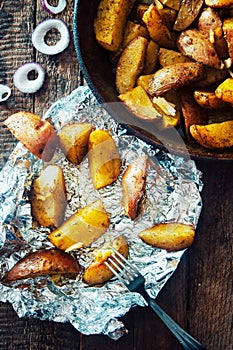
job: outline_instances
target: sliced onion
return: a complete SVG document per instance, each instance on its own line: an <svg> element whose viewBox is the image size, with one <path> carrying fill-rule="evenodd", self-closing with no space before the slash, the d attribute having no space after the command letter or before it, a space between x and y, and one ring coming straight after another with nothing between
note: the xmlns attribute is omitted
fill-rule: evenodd
<svg viewBox="0 0 233 350"><path fill-rule="evenodd" d="M59 1L57 5L58 6L53 6L49 5L48 1L46 0L41 0L42 5L45 11L46 11L51 14L57 14L61 12L65 9L66 5L66 0L59 0Z"/></svg>
<svg viewBox="0 0 233 350"><path fill-rule="evenodd" d="M10 96L11 94L11 90L8 86L1 84L0 85L0 102L6 101Z"/></svg>
<svg viewBox="0 0 233 350"><path fill-rule="evenodd" d="M45 73L44 69L42 68L40 64L33 62L31 63L27 63L19 67L15 73L13 77L14 84L18 89L19 90L24 93L34 93L40 89L44 83ZM34 71L38 74L37 75L36 79L32 80L30 80L28 76L30 72L31 72Z"/></svg>
<svg viewBox="0 0 233 350"><path fill-rule="evenodd" d="M70 39L69 31L65 23L59 19L47 19L42 22L37 26L32 34L32 41L33 45L36 49L42 53L49 55L54 55L59 53L63 51L68 47ZM47 45L45 41L45 37L46 35L51 29L55 29L60 33L61 37L59 41L54 45Z"/></svg>

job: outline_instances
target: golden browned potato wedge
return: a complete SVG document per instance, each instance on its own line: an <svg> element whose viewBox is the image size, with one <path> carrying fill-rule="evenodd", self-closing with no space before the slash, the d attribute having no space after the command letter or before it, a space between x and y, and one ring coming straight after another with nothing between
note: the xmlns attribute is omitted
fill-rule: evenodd
<svg viewBox="0 0 233 350"><path fill-rule="evenodd" d="M150 40L147 47L146 54L145 63L143 73L146 75L150 74L154 72L157 64L158 57L159 45L155 42L152 40Z"/></svg>
<svg viewBox="0 0 233 350"><path fill-rule="evenodd" d="M58 135L60 145L62 150L70 162L76 165L80 164L84 157L87 153L88 149L88 142L90 134L92 130L92 125L88 123L71 122L66 124L59 130Z"/></svg>
<svg viewBox="0 0 233 350"><path fill-rule="evenodd" d="M141 25L145 26L145 23L143 21L143 17L144 13L148 10L149 6L150 5L144 4L139 3L137 6L136 11L136 19Z"/></svg>
<svg viewBox="0 0 233 350"><path fill-rule="evenodd" d="M179 63L169 66L163 68L157 71L153 76L150 81L147 91L150 95L155 96L161 95L168 91L182 87L193 83L194 82L204 78L206 75L205 69L202 64L194 62L185 62L183 63Z"/></svg>
<svg viewBox="0 0 233 350"><path fill-rule="evenodd" d="M127 239L123 236L119 236L111 242L108 242L98 249L94 250L94 259L92 263L88 266L83 275L83 279L86 283L90 285L94 285L104 283L111 279L115 275L111 271L105 264L106 260L113 255L112 246L121 254L126 258L128 257L128 253L129 249Z"/></svg>
<svg viewBox="0 0 233 350"><path fill-rule="evenodd" d="M145 191L146 171L147 165L147 161L148 157L145 155L136 158L127 168L122 177L123 202L124 203L125 215L134 220L138 215L140 211L140 205Z"/></svg>
<svg viewBox="0 0 233 350"><path fill-rule="evenodd" d="M46 120L41 119L38 115L27 112L21 111L10 116L4 122L11 132L18 140L22 142L25 147L32 153L39 158L45 161L50 161L54 153L57 143L57 138L55 130L53 126Z"/></svg>
<svg viewBox="0 0 233 350"><path fill-rule="evenodd" d="M227 44L228 48L229 56L230 57L232 62L233 62L233 17L229 18L228 18L223 21L223 30L224 34Z"/></svg>
<svg viewBox="0 0 233 350"><path fill-rule="evenodd" d="M187 29L180 34L177 41L177 45L181 53L186 56L196 61L208 66L213 67L218 69L223 68L223 63L219 58L217 54L216 50L214 46L204 34L200 31L196 29Z"/></svg>
<svg viewBox="0 0 233 350"><path fill-rule="evenodd" d="M202 146L209 149L215 150L219 150L232 147L233 145L233 120L228 120L230 121L225 121L221 123L215 123L207 125L192 125L190 128L190 132L193 138Z"/></svg>
<svg viewBox="0 0 233 350"><path fill-rule="evenodd" d="M233 4L232 0L205 0L205 4L208 6L215 8L224 8L230 6L232 6Z"/></svg>
<svg viewBox="0 0 233 350"><path fill-rule="evenodd" d="M130 20L128 20L125 28L123 39L120 46L118 50L110 55L111 61L116 64L122 52L131 41L139 36L149 39L149 35L148 31L145 27L138 23L136 23Z"/></svg>
<svg viewBox="0 0 233 350"><path fill-rule="evenodd" d="M223 34L222 21L217 11L210 7L206 7L208 8L204 8L199 17L197 25L198 29L204 33L215 46L218 55L220 59L224 60L228 57L228 53L227 44Z"/></svg>
<svg viewBox="0 0 233 350"><path fill-rule="evenodd" d="M109 219L106 211L101 200L98 200L80 209L65 221L60 227L53 231L48 235L49 240L59 249L69 251L82 248L87 246L97 239L106 231L109 226Z"/></svg>
<svg viewBox="0 0 233 350"><path fill-rule="evenodd" d="M160 97L161 96L155 97L153 99L153 103L156 107L157 110L162 114L163 120L162 124L164 128L174 127L179 125L181 117L180 92L176 90L172 90L165 93Z"/></svg>
<svg viewBox="0 0 233 350"><path fill-rule="evenodd" d="M48 165L41 173L33 182L31 187L30 196L32 216L40 225L48 227L57 227L61 225L64 219L65 212L67 204L66 194L65 181L62 169L57 165Z"/></svg>
<svg viewBox="0 0 233 350"><path fill-rule="evenodd" d="M220 82L224 79L226 79L229 75L229 73L224 69L218 69L210 67L205 66L205 74L206 72L205 78L195 82L192 85L192 87L198 87L202 88L211 86Z"/></svg>
<svg viewBox="0 0 233 350"><path fill-rule="evenodd" d="M165 48L161 48L159 49L158 58L159 62L162 67L170 66L171 65L178 63L188 62L192 62L193 61L179 52L172 50L170 50Z"/></svg>
<svg viewBox="0 0 233 350"><path fill-rule="evenodd" d="M9 283L18 280L29 278L34 278L38 276L51 275L57 275L55 274L63 275L70 278L75 278L80 270L78 263L72 256L67 253L63 252L59 250L53 249L45 250L47 249L42 249L32 253L30 253L16 263L13 268L8 271L4 278L4 283Z"/></svg>
<svg viewBox="0 0 233 350"><path fill-rule="evenodd" d="M121 94L118 96L121 101L125 103L130 110L138 117L143 119L150 120L161 118L161 114L156 110L150 98L142 86L138 86L133 89L125 93L126 94Z"/></svg>
<svg viewBox="0 0 233 350"><path fill-rule="evenodd" d="M155 247L169 251L175 251L184 249L191 245L194 241L195 231L193 226L180 223L161 223L142 231L139 233L139 237L146 243Z"/></svg>
<svg viewBox="0 0 233 350"><path fill-rule="evenodd" d="M203 5L204 1L205 0L193 0L189 1L185 0L182 0L179 9L178 13L173 29L177 31L181 31L187 29L194 21L198 15Z"/></svg>
<svg viewBox="0 0 233 350"><path fill-rule="evenodd" d="M231 105L218 98L215 93L216 92L211 91L199 90L195 90L194 93L194 98L197 103L203 108L208 109L218 109L227 107L231 106Z"/></svg>
<svg viewBox="0 0 233 350"><path fill-rule="evenodd" d="M145 38L140 36L130 42L126 47L122 53L119 59L116 70L116 88L119 93L122 94L134 88L138 77L143 71L145 63L147 46L149 41Z"/></svg>
<svg viewBox="0 0 233 350"><path fill-rule="evenodd" d="M215 93L217 97L223 101L228 102L233 105L233 78L229 78L225 80L216 88Z"/></svg>
<svg viewBox="0 0 233 350"><path fill-rule="evenodd" d="M121 162L119 152L116 145L114 140L108 132L104 130L95 130L90 134L88 148L88 156L90 173L93 184L96 189L99 189L111 184L116 181L120 173Z"/></svg>
<svg viewBox="0 0 233 350"><path fill-rule="evenodd" d="M152 40L156 42L161 46L172 49L175 47L175 43L169 30L167 26L160 15L158 10L156 6L153 4L151 4L148 9L144 14L142 20L143 18L143 21L146 25L150 36Z"/></svg>
<svg viewBox="0 0 233 350"><path fill-rule="evenodd" d="M178 11L180 7L181 0L160 0L160 1L162 4L167 6L167 7L175 10Z"/></svg>
<svg viewBox="0 0 233 350"><path fill-rule="evenodd" d="M113 0L109 6L109 0L100 0L97 10L97 15L94 21L94 29L96 38L99 44L107 50L113 52L118 50L122 41L126 22L129 14L136 0Z"/></svg>
<svg viewBox="0 0 233 350"><path fill-rule="evenodd" d="M185 129L185 133L188 140L191 141L190 130L190 126L194 124L198 124L203 125L207 123L207 111L199 106L195 101L194 97L193 96L193 91L188 89L183 89L181 92L181 107L184 121Z"/></svg>

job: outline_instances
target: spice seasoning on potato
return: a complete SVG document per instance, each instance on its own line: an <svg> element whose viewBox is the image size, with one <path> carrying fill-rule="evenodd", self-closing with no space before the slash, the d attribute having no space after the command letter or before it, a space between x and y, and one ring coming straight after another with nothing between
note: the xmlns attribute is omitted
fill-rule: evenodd
<svg viewBox="0 0 233 350"><path fill-rule="evenodd" d="M59 249L69 251L77 249L88 246L90 244L100 237L107 229L109 226L109 219L106 211L101 200L98 200L80 209L66 220L62 225L48 235L49 240Z"/></svg>
<svg viewBox="0 0 233 350"><path fill-rule="evenodd" d="M218 109L227 107L231 106L231 105L221 99L219 99L216 95L214 91L196 90L194 90L194 98L197 103L203 108L208 109Z"/></svg>
<svg viewBox="0 0 233 350"><path fill-rule="evenodd" d="M45 168L37 178L33 181L30 194L31 208L33 218L41 225L47 227L57 227L63 223L64 217L67 204L65 182L64 175L62 169L57 165L50 165Z"/></svg>
<svg viewBox="0 0 233 350"><path fill-rule="evenodd" d="M76 260L70 255L66 253L59 250L53 249L45 250L47 249L42 249L35 252L30 253L16 263L13 268L8 271L4 278L4 283L9 283L18 280L29 278L34 278L38 276L50 275L54 275L58 274L66 276L70 278L75 278L79 272L79 266Z"/></svg>
<svg viewBox="0 0 233 350"><path fill-rule="evenodd" d="M226 102L228 102L232 104L233 106L233 78L229 78L225 80L216 88L215 93L218 98Z"/></svg>
<svg viewBox="0 0 233 350"><path fill-rule="evenodd" d="M175 251L184 249L191 245L194 241L195 231L193 226L180 223L162 223L154 225L153 227L144 230L139 233L139 236L144 242L157 248L164 249L168 251Z"/></svg>
<svg viewBox="0 0 233 350"><path fill-rule="evenodd" d="M57 145L57 136L54 127L47 120L43 120L40 116L29 112L21 111L10 116L4 122L14 136L32 153L39 158L45 161L51 160Z"/></svg>
<svg viewBox="0 0 233 350"><path fill-rule="evenodd" d="M121 162L119 152L116 145L114 140L108 132L104 130L95 130L90 134L88 148L88 157L90 173L93 184L96 189L99 189L111 184L116 181L120 173Z"/></svg>

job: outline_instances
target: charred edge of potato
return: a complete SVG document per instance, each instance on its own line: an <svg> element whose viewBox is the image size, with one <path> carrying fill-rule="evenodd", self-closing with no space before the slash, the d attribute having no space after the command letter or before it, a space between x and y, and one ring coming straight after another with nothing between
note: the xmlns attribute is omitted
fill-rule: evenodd
<svg viewBox="0 0 233 350"><path fill-rule="evenodd" d="M34 278L39 276L60 274L70 278L75 278L79 272L79 266L77 261L70 255L66 253L59 250L53 249L45 250L47 249L41 249L41 250L28 254L20 260L8 271L4 277L3 282L6 283L10 283L14 281L29 278Z"/></svg>
<svg viewBox="0 0 233 350"><path fill-rule="evenodd" d="M93 261L86 269L83 275L84 282L90 285L95 285L104 283L111 279L114 275L110 269L105 265L105 263L109 257L110 257L114 254L111 248L112 246L121 254L127 259L129 251L129 246L127 241L124 236L119 236L112 242L108 242L101 247L96 249L94 252L95 257Z"/></svg>

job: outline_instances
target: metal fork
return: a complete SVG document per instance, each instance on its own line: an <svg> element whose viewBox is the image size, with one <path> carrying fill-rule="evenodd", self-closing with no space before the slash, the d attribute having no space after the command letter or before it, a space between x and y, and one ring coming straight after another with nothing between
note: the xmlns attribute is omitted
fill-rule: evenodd
<svg viewBox="0 0 233 350"><path fill-rule="evenodd" d="M137 292L141 294L149 305L163 322L169 329L174 335L185 350L190 350L207 349L177 324L169 315L165 313L155 301L155 300L148 295L144 287L145 279L137 269L135 266L134 266L117 251L116 249L112 248L115 254L114 254L105 261L106 266L108 267L119 280L122 283L126 286L129 291L133 292Z"/></svg>

